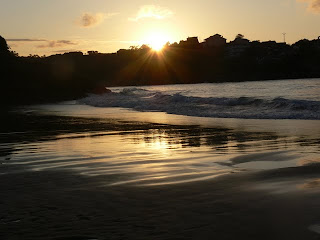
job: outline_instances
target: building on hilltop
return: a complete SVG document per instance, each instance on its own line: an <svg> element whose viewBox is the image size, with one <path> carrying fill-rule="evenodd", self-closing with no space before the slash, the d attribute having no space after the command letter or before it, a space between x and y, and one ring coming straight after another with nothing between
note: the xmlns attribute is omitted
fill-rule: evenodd
<svg viewBox="0 0 320 240"><path fill-rule="evenodd" d="M235 40L230 42L228 45L227 50L227 56L232 57L236 57L242 55L250 46L250 40L247 39L243 37L244 36L239 34L235 39Z"/></svg>
<svg viewBox="0 0 320 240"><path fill-rule="evenodd" d="M97 55L100 53L97 51L87 51L87 55Z"/></svg>
<svg viewBox="0 0 320 240"><path fill-rule="evenodd" d="M225 45L226 45L226 40L223 36L219 34L214 34L216 35L210 36L210 37L205 39L203 45L203 47L208 48L221 47Z"/></svg>
<svg viewBox="0 0 320 240"><path fill-rule="evenodd" d="M198 37L188 37L186 42L191 45L199 45L199 42Z"/></svg>
<svg viewBox="0 0 320 240"><path fill-rule="evenodd" d="M186 48L199 48L201 46L199 42L198 37L188 37L187 40L181 40L179 43L179 47Z"/></svg>
<svg viewBox="0 0 320 240"><path fill-rule="evenodd" d="M250 44L250 40L249 40L245 38L235 38L235 40L230 42L230 45L235 45L244 46L248 46Z"/></svg>
<svg viewBox="0 0 320 240"><path fill-rule="evenodd" d="M267 41L261 42L262 45L268 47L273 47L277 45L277 42L276 41L272 41L271 40Z"/></svg>
<svg viewBox="0 0 320 240"><path fill-rule="evenodd" d="M73 57L79 57L83 56L83 53L80 51L74 51L72 52L66 52L63 54L64 56Z"/></svg>

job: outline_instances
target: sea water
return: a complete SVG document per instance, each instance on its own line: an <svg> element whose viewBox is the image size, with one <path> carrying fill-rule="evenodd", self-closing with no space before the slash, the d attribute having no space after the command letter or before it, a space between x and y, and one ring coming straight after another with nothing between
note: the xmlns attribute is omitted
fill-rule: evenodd
<svg viewBox="0 0 320 240"><path fill-rule="evenodd" d="M176 184L194 181L200 181L231 173L246 171L261 171L273 169L303 166L320 162L320 79L302 79L295 80L230 83L127 87L110 88L111 92L101 95L88 94L84 99L56 104L31 106L20 108L18 113L21 122L31 122L21 129L16 129L14 123L11 130L1 132L1 174L6 174L9 170L16 171L70 171L89 176L103 175L108 176L106 185L151 185Z"/></svg>
<svg viewBox="0 0 320 240"><path fill-rule="evenodd" d="M157 111L180 115L204 117L219 118L271 119L320 119L320 79L312 79L310 80L294 80L272 81L233 83L177 85L137 87L111 88L112 92L108 94L100 95L90 95L86 98L80 100L79 103L85 104L98 107L119 107L133 109L139 111Z"/></svg>

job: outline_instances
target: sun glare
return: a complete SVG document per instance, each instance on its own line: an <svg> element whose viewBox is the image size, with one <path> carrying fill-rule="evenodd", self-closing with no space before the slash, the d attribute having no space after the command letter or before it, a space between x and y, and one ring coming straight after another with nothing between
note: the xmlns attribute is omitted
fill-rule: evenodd
<svg viewBox="0 0 320 240"><path fill-rule="evenodd" d="M161 51L164 46L168 41L169 43L169 37L165 34L158 32L157 33L153 33L148 36L147 39L147 43L153 50L157 51Z"/></svg>

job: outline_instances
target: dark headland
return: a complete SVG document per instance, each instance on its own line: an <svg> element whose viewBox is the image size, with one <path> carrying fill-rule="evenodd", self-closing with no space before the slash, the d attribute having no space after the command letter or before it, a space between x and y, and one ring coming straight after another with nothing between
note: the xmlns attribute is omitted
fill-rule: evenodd
<svg viewBox="0 0 320 240"><path fill-rule="evenodd" d="M200 43L197 37L191 37L179 43L167 44L161 52L156 52L146 45L139 47L133 46L129 49L122 49L114 53L100 53L96 51L90 51L85 54L81 52L71 52L42 57L35 55L23 57L10 50L5 39L0 36L1 103L6 105L11 104L23 104L48 102L78 98L99 87L174 84L205 83L267 80L313 78L320 77L319 61L320 57L320 39L311 40L303 39L291 45L272 41L263 42L257 41L250 41L239 33L232 42L227 42L223 36L216 34L206 39Z"/></svg>

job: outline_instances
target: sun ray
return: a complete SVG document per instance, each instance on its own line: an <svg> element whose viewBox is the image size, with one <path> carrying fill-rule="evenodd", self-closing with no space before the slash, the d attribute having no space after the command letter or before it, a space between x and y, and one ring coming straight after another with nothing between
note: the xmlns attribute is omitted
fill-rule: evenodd
<svg viewBox="0 0 320 240"><path fill-rule="evenodd" d="M146 41L146 44L150 46L153 50L157 51L161 51L167 42L170 42L170 37L166 34L162 32L153 32L149 34L148 35L145 41Z"/></svg>

